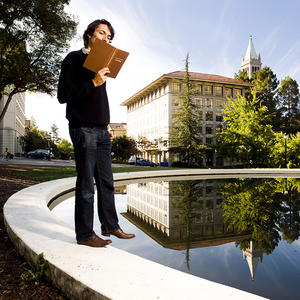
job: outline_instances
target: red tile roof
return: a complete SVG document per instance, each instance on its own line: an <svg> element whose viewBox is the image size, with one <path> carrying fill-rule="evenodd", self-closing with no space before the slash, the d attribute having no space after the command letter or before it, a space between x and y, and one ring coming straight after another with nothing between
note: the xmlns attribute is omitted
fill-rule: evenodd
<svg viewBox="0 0 300 300"><path fill-rule="evenodd" d="M201 73L189 72L190 76L190 79L200 80L207 81L212 81L216 82L229 83L243 85L249 86L252 85L248 82L245 82L228 77L221 76L219 75L207 74ZM185 74L185 71L176 71L174 72L169 73L162 75L164 76L168 76L176 78L184 78Z"/></svg>
<svg viewBox="0 0 300 300"><path fill-rule="evenodd" d="M122 128L126 129L127 123L110 123L109 126L113 129L118 128Z"/></svg>
<svg viewBox="0 0 300 300"><path fill-rule="evenodd" d="M246 88L251 86L251 83L238 80L231 78L218 75L208 74L201 73L189 72L191 80L197 80L205 82L206 81L210 83L214 82L216 83L220 83L227 84L225 83L236 85L243 86ZM137 98L140 97L141 93L145 93L149 92L149 90L153 89L164 81L168 80L171 78L178 78L183 79L185 74L185 71L177 71L165 74L164 74L160 77L129 98L122 103L121 104L122 106L126 106Z"/></svg>

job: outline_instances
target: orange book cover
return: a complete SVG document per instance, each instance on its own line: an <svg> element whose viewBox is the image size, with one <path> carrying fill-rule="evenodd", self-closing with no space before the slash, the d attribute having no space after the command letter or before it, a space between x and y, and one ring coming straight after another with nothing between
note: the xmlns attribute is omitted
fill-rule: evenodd
<svg viewBox="0 0 300 300"><path fill-rule="evenodd" d="M96 73L101 69L107 66L111 72L107 74L108 77L115 78L123 65L129 54L128 52L119 49L101 40L96 38L92 48L85 61L82 66Z"/></svg>

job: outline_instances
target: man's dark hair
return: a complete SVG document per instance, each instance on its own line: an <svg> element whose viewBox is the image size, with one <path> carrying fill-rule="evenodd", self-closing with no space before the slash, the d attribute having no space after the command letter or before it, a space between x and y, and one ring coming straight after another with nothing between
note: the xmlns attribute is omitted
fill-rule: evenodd
<svg viewBox="0 0 300 300"><path fill-rule="evenodd" d="M103 19L100 20L96 20L89 24L83 35L84 45L86 49L88 46L89 39L90 37L88 36L92 36L95 30L100 24L104 24L107 25L111 33L111 40L113 40L115 33L115 32L111 24L107 20Z"/></svg>

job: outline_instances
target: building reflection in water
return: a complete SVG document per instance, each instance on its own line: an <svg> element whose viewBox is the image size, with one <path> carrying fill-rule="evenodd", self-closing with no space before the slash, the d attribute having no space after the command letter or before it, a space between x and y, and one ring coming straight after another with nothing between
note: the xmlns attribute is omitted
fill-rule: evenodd
<svg viewBox="0 0 300 300"><path fill-rule="evenodd" d="M215 180L201 180L199 181L174 181L170 182L166 181L131 184L127 186L127 212L121 214L126 218L163 247L178 250L186 250L186 264L189 269L189 249L219 245L239 240L249 239L251 235L245 232L239 233L233 227L229 228L226 223L223 216L223 195L218 192L225 183Z"/></svg>

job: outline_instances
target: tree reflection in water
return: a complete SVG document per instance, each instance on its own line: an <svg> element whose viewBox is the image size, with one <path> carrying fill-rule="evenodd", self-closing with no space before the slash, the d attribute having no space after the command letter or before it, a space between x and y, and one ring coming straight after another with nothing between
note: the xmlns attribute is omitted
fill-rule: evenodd
<svg viewBox="0 0 300 300"><path fill-rule="evenodd" d="M299 215L300 209L300 180L293 178L279 178L277 179L235 179L225 185L221 191L224 196L224 216L229 225L235 227L239 232L244 231L251 232L251 240L253 240L257 249L261 249L266 254L271 254L281 239L281 237L289 243L291 243L299 238L300 232L300 219ZM240 249L245 250L249 247L250 239L235 243Z"/></svg>

